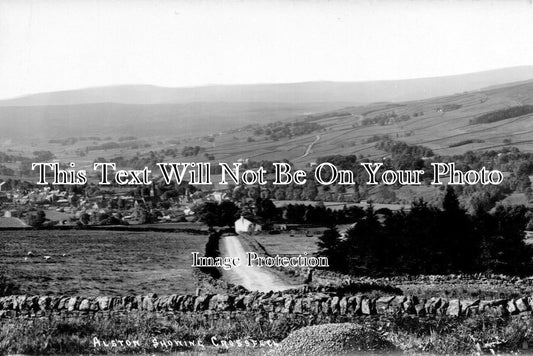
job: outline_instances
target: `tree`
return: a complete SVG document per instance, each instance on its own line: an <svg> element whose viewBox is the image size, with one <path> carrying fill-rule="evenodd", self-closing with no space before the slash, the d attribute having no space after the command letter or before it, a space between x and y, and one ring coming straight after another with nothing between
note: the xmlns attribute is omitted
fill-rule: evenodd
<svg viewBox="0 0 533 356"><path fill-rule="evenodd" d="M317 198L318 190L316 184L313 180L308 180L304 188L302 193L305 200L313 201Z"/></svg>
<svg viewBox="0 0 533 356"><path fill-rule="evenodd" d="M238 207L231 201L222 201L218 207L220 220L219 222L220 226L226 226L231 227L234 225L235 221L238 217L240 211Z"/></svg>
<svg viewBox="0 0 533 356"><path fill-rule="evenodd" d="M454 190L449 186L443 201L443 210L439 215L439 219L436 231L436 234L441 240L440 244L443 256L448 262L446 267L442 265L443 269L440 273L451 273L452 271L469 272L475 269L475 261L479 253L479 242L478 237L474 232L474 228L470 219L465 210L461 208Z"/></svg>
<svg viewBox="0 0 533 356"><path fill-rule="evenodd" d="M458 199L456 194L452 187L448 186L443 201L443 210L447 212L454 213L458 211L459 211L460 207Z"/></svg>
<svg viewBox="0 0 533 356"><path fill-rule="evenodd" d="M204 223L209 227L220 226L220 220L218 204L216 202L212 202L208 201L199 206L196 212L198 216L200 221Z"/></svg>
<svg viewBox="0 0 533 356"><path fill-rule="evenodd" d="M80 215L79 222L83 225L88 225L90 222L90 215L85 212Z"/></svg>
<svg viewBox="0 0 533 356"><path fill-rule="evenodd" d="M335 270L343 270L346 266L346 254L344 253L342 241L340 239L340 235L335 227L330 229L325 230L323 234L319 239L317 243L319 248L319 255L328 258L328 262L331 268Z"/></svg>
<svg viewBox="0 0 533 356"><path fill-rule="evenodd" d="M32 226L33 227L40 227L45 223L46 219L46 215L44 211L43 210L39 210L35 213L30 213L27 218L28 220L28 225Z"/></svg>
<svg viewBox="0 0 533 356"><path fill-rule="evenodd" d="M483 237L483 258L481 262L484 267L489 270L497 273L516 274L521 274L530 273L533 254L531 246L525 244L524 237L524 231L528 223L527 210L524 206L505 207L500 205L496 209L494 213L489 215L480 212L475 216L476 220L476 227Z"/></svg>
<svg viewBox="0 0 533 356"><path fill-rule="evenodd" d="M257 199L256 200L256 215L264 219L269 221L276 220L279 216L279 210L275 205L270 199L265 199L259 198Z"/></svg>
<svg viewBox="0 0 533 356"><path fill-rule="evenodd" d="M34 151L33 154L35 156L35 160L38 162L47 162L52 160L56 158L54 154L53 153L49 151L42 150L40 151Z"/></svg>
<svg viewBox="0 0 533 356"><path fill-rule="evenodd" d="M345 251L349 254L350 258L348 265L351 273L358 274L371 274L381 270L384 264L383 253L386 248L384 241L383 227L380 223L371 204L366 210L365 215L355 226L348 230L347 245Z"/></svg>

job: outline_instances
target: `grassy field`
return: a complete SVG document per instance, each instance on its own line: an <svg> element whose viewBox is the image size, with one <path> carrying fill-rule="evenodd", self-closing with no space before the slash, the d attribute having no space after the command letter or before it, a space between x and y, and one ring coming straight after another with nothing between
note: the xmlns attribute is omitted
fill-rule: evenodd
<svg viewBox="0 0 533 356"><path fill-rule="evenodd" d="M16 218L6 217L0 217L0 227L9 228L18 227L22 227L26 226L25 223L20 220Z"/></svg>
<svg viewBox="0 0 533 356"><path fill-rule="evenodd" d="M308 234L312 236L306 236L306 234L301 232L297 233L285 233L272 235L268 234L254 235L253 238L263 246L270 255L281 254L303 254L307 252L310 255L316 252L318 248L317 243L320 234Z"/></svg>
<svg viewBox="0 0 533 356"><path fill-rule="evenodd" d="M196 251L203 253L208 236L178 233L97 231L0 231L0 239L4 247L0 251L0 270L6 270L9 277L20 289L21 293L34 294L43 294L114 295L155 293L162 294L194 293L196 288L196 278L192 275L191 262L191 252ZM52 256L49 260L45 261L44 256ZM30 250L34 256L27 256Z"/></svg>

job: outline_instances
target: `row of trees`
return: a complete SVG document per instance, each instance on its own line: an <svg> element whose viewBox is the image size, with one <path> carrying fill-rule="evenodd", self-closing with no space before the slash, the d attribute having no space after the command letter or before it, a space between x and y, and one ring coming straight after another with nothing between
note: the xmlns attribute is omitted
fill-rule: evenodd
<svg viewBox="0 0 533 356"><path fill-rule="evenodd" d="M512 118L521 116L533 113L533 105L522 105L494 111L479 116L474 119L470 120L470 124L481 124L490 123Z"/></svg>
<svg viewBox="0 0 533 356"><path fill-rule="evenodd" d="M293 137L307 134L324 129L323 125L320 125L315 122L302 121L292 122L286 123L278 121L278 122L268 124L264 126L256 128L254 131L254 135L258 136L261 135L265 135L271 140L276 141L283 138L289 138Z"/></svg>
<svg viewBox="0 0 533 356"><path fill-rule="evenodd" d="M389 125L409 120L412 118L406 114L399 115L395 112L387 112L385 113L381 113L375 116L371 117L367 117L363 119L361 123L363 126L376 125L384 126L385 125Z"/></svg>
<svg viewBox="0 0 533 356"><path fill-rule="evenodd" d="M335 270L345 273L361 275L422 274L438 274L488 272L524 275L532 272L533 249L524 243L524 231L529 220L528 210L524 206L507 207L499 206L492 214L480 209L471 215L461 208L453 190L449 189L445 196L442 210L431 206L422 201L414 203L410 212L400 211L388 214L383 221L370 206L352 228L342 237L336 229L328 229L319 241L320 253L329 258L330 266Z"/></svg>
<svg viewBox="0 0 533 356"><path fill-rule="evenodd" d="M181 155L185 157L196 156L201 152L205 151L205 148L197 145L195 146L185 146L182 150Z"/></svg>
<svg viewBox="0 0 533 356"><path fill-rule="evenodd" d="M524 206L499 206L490 213L481 208L471 214L461 207L453 189L447 189L441 210L421 200L413 204L410 211L403 210L392 212L387 209L376 210L371 206L365 210L357 207L346 208L334 211L320 204L316 206L295 204L278 209L269 199L258 199L251 204L240 207L229 201L203 203L196 211L201 221L210 226L232 226L240 214L258 219L264 224L277 223L314 224L329 227L319 240L320 254L329 258L330 265L334 270L345 273L360 275L433 274L489 272L521 275L533 272L533 248L524 242L524 231L532 215ZM349 224L354 223L353 227L341 235L335 226L339 224Z"/></svg>
<svg viewBox="0 0 533 356"><path fill-rule="evenodd" d="M364 209L357 207L345 207L336 211L326 207L322 204L313 205L293 204L278 208L270 199L257 198L255 201L248 202L239 207L234 203L230 201L223 201L220 203L208 201L197 207L195 211L201 221L210 226L232 226L237 218L241 215L251 218L258 219L266 225L277 223L304 224L309 224L332 227L338 224L347 224L359 220L364 214Z"/></svg>

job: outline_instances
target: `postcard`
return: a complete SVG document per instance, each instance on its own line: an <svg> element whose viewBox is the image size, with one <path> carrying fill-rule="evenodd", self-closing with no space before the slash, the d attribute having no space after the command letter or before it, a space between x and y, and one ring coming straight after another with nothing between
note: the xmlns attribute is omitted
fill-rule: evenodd
<svg viewBox="0 0 533 356"><path fill-rule="evenodd" d="M318 0L259 1L123 0L0 0L0 355L399 355L531 355L533 344L533 8L531 1L388 0L380 1Z"/></svg>

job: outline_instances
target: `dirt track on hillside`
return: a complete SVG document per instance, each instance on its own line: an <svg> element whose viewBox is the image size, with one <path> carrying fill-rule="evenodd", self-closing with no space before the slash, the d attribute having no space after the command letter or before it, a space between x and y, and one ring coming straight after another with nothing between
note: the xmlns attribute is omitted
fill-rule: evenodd
<svg viewBox="0 0 533 356"><path fill-rule="evenodd" d="M320 135L317 135L315 139L312 143L310 143L306 149L305 153L301 156L295 159L296 160L298 160L304 158L309 155L312 151L313 146L321 139Z"/></svg>

